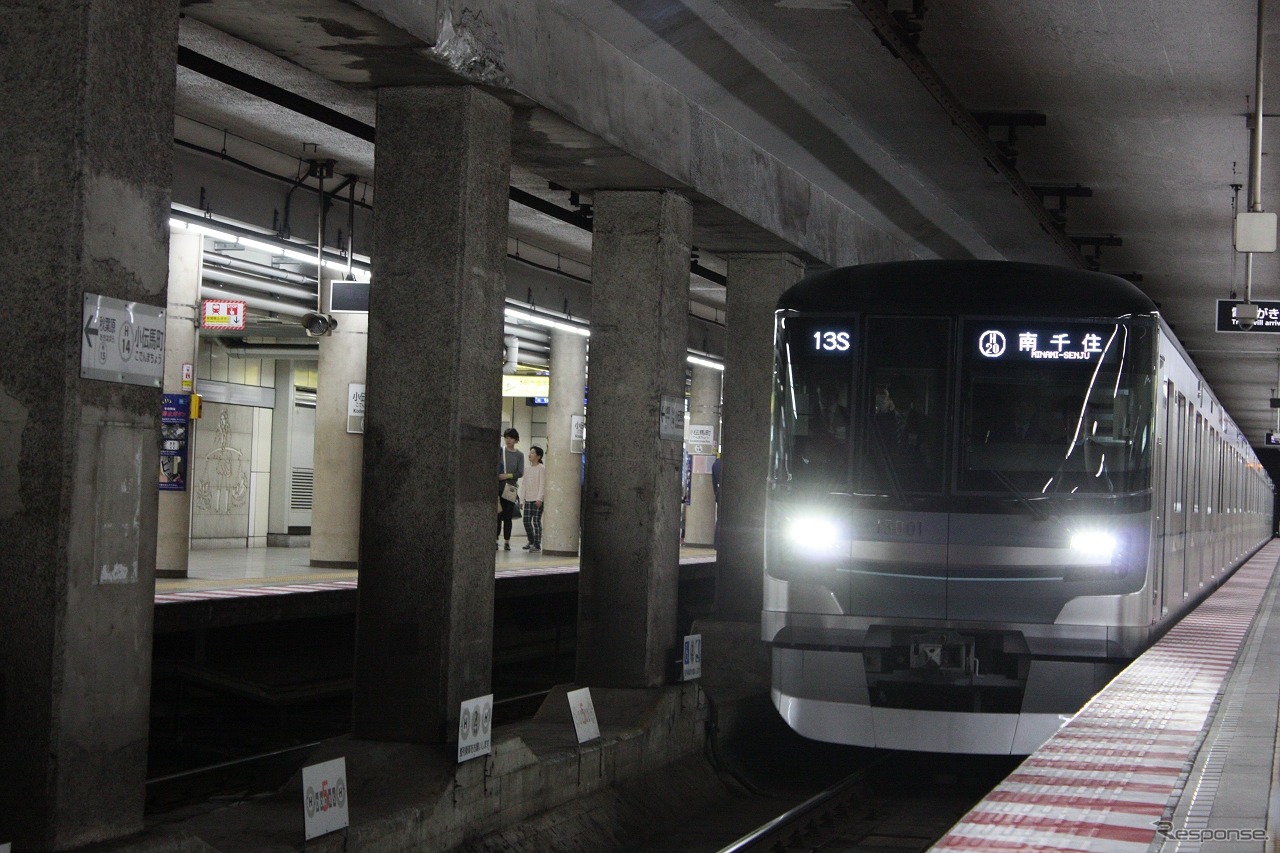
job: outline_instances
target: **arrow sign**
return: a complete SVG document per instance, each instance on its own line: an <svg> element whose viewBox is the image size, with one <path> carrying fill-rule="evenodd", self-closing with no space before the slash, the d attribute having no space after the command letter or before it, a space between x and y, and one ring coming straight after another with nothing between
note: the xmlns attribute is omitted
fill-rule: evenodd
<svg viewBox="0 0 1280 853"><path fill-rule="evenodd" d="M98 328L92 324L98 319L98 315L93 312L86 321L84 330L87 344L91 349L97 345L92 337L99 334Z"/></svg>

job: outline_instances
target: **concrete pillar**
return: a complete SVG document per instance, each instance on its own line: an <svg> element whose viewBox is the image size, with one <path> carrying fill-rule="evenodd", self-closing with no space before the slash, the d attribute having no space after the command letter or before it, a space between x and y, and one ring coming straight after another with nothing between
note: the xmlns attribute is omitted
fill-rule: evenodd
<svg viewBox="0 0 1280 853"><path fill-rule="evenodd" d="M272 413L271 454L271 478L269 486L268 525L268 547L290 547L295 541L290 532L293 426L296 396L296 385L293 360L277 359L274 363L275 400Z"/></svg>
<svg viewBox="0 0 1280 853"><path fill-rule="evenodd" d="M142 829L148 724L159 464L160 380L144 385L80 378L82 355L93 356L105 338L86 335L82 297L89 294L165 308L178 4L172 0L86 0L76 3L45 3L0 14L5 86L0 91L0 147L15 179L0 183L0 262L5 270L3 315L11 321L0 367L0 698L0 839L18 850L63 850Z"/></svg>
<svg viewBox="0 0 1280 853"><path fill-rule="evenodd" d="M684 386L692 209L687 199L670 191L604 191L594 194L592 326L587 461L580 576L577 681L594 686L649 687L662 684L675 659Z"/></svg>
<svg viewBox="0 0 1280 853"><path fill-rule="evenodd" d="M493 536L496 507L508 185L510 177L510 108L476 87L381 89L378 99L376 166L379 190L374 229L376 247L371 295L360 559L361 572L354 693L354 732L360 738L435 743L456 740L460 701L490 692L494 578Z"/></svg>
<svg viewBox="0 0 1280 853"><path fill-rule="evenodd" d="M692 457L692 469L690 487L690 502L686 509L684 541L686 545L711 546L715 543L716 516L717 509L711 470L719 440L721 409L721 371L711 367L691 365L690 424L691 432L696 427L711 428L710 440L706 442L689 441L685 449Z"/></svg>
<svg viewBox="0 0 1280 853"><path fill-rule="evenodd" d="M574 419L584 417L584 390L586 383L586 361L587 337L572 332L556 329L551 332L550 396L548 409L546 471L546 496L543 523L543 554L555 556L577 556L579 552L581 517L582 442L574 440Z"/></svg>
<svg viewBox="0 0 1280 853"><path fill-rule="evenodd" d="M348 404L353 385L364 386L366 379L366 355L369 319L366 313L343 313L336 316L338 326L329 334L319 339L319 362L317 372L317 400L314 445L314 470L310 560L311 566L354 569L358 565L363 444L363 433L348 433ZM322 284L327 295L328 279Z"/></svg>
<svg viewBox="0 0 1280 853"><path fill-rule="evenodd" d="M721 619L759 623L762 609L764 504L769 452L773 357L773 317L779 295L803 276L803 268L791 255L766 255L728 256L726 300L727 345L724 390L719 546L717 555L716 612Z"/></svg>
<svg viewBox="0 0 1280 853"><path fill-rule="evenodd" d="M163 391L167 393L192 393L194 389L194 369L197 362L200 313L199 287L201 275L203 240L201 235L184 231L170 234ZM160 491L158 498L156 577L187 578L190 547L191 490L190 472L194 451L194 423L188 433L187 489L182 491ZM184 364L191 369L193 385L183 387Z"/></svg>

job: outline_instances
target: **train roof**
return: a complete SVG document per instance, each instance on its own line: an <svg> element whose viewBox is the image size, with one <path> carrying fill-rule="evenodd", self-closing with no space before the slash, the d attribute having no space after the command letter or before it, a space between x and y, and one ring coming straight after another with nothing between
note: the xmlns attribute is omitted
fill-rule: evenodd
<svg viewBox="0 0 1280 853"><path fill-rule="evenodd" d="M972 260L958 261L929 260L869 264L835 269L809 275L788 290L778 299L778 310L894 313L946 315L956 314L1035 315L1070 317L1109 317L1154 313L1158 310L1150 298L1129 281L1107 274L1053 266L1017 262Z"/></svg>

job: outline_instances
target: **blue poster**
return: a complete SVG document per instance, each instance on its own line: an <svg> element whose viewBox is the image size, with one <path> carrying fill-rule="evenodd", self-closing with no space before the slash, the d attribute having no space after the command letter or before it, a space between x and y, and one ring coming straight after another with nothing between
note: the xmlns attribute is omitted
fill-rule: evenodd
<svg viewBox="0 0 1280 853"><path fill-rule="evenodd" d="M162 400L159 490L186 491L188 443L191 394L164 394Z"/></svg>

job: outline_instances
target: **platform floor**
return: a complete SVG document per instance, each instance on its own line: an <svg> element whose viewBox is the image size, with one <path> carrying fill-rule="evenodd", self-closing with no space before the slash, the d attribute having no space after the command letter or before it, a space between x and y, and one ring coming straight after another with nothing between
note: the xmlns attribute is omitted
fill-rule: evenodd
<svg viewBox="0 0 1280 853"><path fill-rule="evenodd" d="M1277 727L1280 717L1280 540L1272 540L1161 640L1123 672L978 805L934 847L934 851L1102 851L1122 853L1213 851L1217 853L1258 853L1275 850L1280 806L1277 796Z"/></svg>
<svg viewBox="0 0 1280 853"><path fill-rule="evenodd" d="M187 579L161 578L156 580L156 603L185 598L186 594L210 591L230 592L238 588L272 587L319 584L345 587L355 585L359 573L354 570L318 568L309 566L310 548L228 548L191 551ZM524 540L512 538L512 551L496 551L495 556L495 577L529 574L554 574L578 571L578 559L531 553L521 550ZM680 561L682 565L714 561L716 552L710 548L681 546Z"/></svg>

